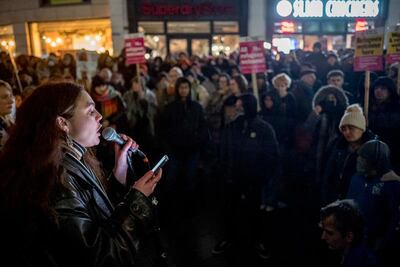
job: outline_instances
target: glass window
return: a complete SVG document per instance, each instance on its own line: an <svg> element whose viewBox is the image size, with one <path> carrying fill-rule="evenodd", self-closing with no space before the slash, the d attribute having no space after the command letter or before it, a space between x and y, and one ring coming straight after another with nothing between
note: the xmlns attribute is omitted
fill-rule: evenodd
<svg viewBox="0 0 400 267"><path fill-rule="evenodd" d="M59 21L55 22L30 23L30 34L33 54L36 56L45 56L52 52L59 54L63 51L68 50L77 50L84 49L90 51L96 51L100 53L107 51L112 55L113 53L112 43L111 22L109 19L98 19L94 20Z"/></svg>
<svg viewBox="0 0 400 267"><path fill-rule="evenodd" d="M8 26L0 26L0 51L6 51L9 49L15 49L15 41L14 37L13 28L11 25L6 25Z"/></svg>
<svg viewBox="0 0 400 267"><path fill-rule="evenodd" d="M46 6L46 5L50 6L61 5L78 4L85 3L89 3L92 1L90 0L42 0L41 3L42 6Z"/></svg>
<svg viewBox="0 0 400 267"><path fill-rule="evenodd" d="M237 21L216 21L213 23L214 27L214 32L217 33L238 33L239 31L239 25Z"/></svg>
<svg viewBox="0 0 400 267"><path fill-rule="evenodd" d="M187 53L188 53L188 46L187 39L170 39L169 44L170 53L173 55L176 55L182 52Z"/></svg>
<svg viewBox="0 0 400 267"><path fill-rule="evenodd" d="M165 57L167 53L166 48L166 39L165 35L146 35L144 36L145 46L151 50L151 57L153 58L157 56Z"/></svg>
<svg viewBox="0 0 400 267"><path fill-rule="evenodd" d="M184 21L186 22L167 22L167 29L168 33L210 33L210 22L188 22Z"/></svg>
<svg viewBox="0 0 400 267"><path fill-rule="evenodd" d="M303 25L303 32L306 33L320 33L320 23L313 21L315 22L304 22Z"/></svg>
<svg viewBox="0 0 400 267"><path fill-rule="evenodd" d="M213 55L217 55L221 52L228 54L235 51L239 48L239 35L214 35L212 41L213 39L212 46L212 53Z"/></svg>
<svg viewBox="0 0 400 267"><path fill-rule="evenodd" d="M138 23L138 32L145 33L164 33L164 23L162 22L157 21L153 22L145 22L143 21Z"/></svg>
<svg viewBox="0 0 400 267"><path fill-rule="evenodd" d="M366 30L373 29L375 28L375 24L374 21L369 21L359 20L361 21L356 21L347 23L347 30L349 33L353 33Z"/></svg>
<svg viewBox="0 0 400 267"><path fill-rule="evenodd" d="M191 42L191 47L192 53L193 55L197 55L201 57L210 55L209 54L209 40L207 39L192 39Z"/></svg>
<svg viewBox="0 0 400 267"><path fill-rule="evenodd" d="M301 23L297 23L290 21L280 21L282 22L278 22L274 23L274 33L301 33L302 31L302 25Z"/></svg>
<svg viewBox="0 0 400 267"><path fill-rule="evenodd" d="M324 33L342 33L346 32L346 24L343 22L323 22L325 23L321 23L322 31Z"/></svg>
<svg viewBox="0 0 400 267"><path fill-rule="evenodd" d="M273 35L272 41L272 45L277 48L278 52L283 52L287 54L292 50L300 48L303 48L304 43L303 42L303 36L301 35L294 35L283 34L279 35Z"/></svg>

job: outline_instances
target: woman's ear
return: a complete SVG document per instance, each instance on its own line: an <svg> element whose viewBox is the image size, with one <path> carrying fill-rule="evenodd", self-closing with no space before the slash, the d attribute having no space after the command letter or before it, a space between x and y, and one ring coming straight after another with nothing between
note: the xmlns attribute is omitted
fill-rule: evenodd
<svg viewBox="0 0 400 267"><path fill-rule="evenodd" d="M56 119L56 123L59 128L63 131L68 134L69 132L69 126L68 121L64 118L60 116L59 115Z"/></svg>

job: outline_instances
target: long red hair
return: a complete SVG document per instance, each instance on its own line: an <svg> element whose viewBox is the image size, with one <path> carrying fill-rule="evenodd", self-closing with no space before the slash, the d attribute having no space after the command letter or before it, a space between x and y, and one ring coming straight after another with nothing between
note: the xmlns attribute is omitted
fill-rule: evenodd
<svg viewBox="0 0 400 267"><path fill-rule="evenodd" d="M48 83L37 88L23 103L18 111L15 127L11 131L10 137L0 157L0 192L3 204L9 209L24 207L31 207L40 210L46 214L53 215L52 202L57 192L63 185L63 173L62 160L63 154L61 145L66 134L56 125L56 118L61 115L67 119L72 117L76 102L84 89L77 84L61 82L63 83Z"/></svg>

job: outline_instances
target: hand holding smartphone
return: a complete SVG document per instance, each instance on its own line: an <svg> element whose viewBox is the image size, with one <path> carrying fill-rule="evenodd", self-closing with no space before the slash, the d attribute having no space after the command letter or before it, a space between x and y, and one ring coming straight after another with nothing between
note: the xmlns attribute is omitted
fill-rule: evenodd
<svg viewBox="0 0 400 267"><path fill-rule="evenodd" d="M156 174L159 170L159 169L165 165L165 164L169 159L170 158L166 155L164 155L160 160L152 169L153 173Z"/></svg>

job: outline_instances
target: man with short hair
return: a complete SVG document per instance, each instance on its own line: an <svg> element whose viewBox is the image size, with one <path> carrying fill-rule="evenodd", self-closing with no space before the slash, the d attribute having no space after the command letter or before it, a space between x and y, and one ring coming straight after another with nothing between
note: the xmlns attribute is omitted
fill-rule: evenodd
<svg viewBox="0 0 400 267"><path fill-rule="evenodd" d="M329 71L327 75L327 84L330 85L334 86L340 89L344 90L344 91L346 95L349 100L349 104L352 104L356 102L355 95L349 90L348 89L347 84L345 84L345 75L342 71L338 69L334 69L334 70Z"/></svg>
<svg viewBox="0 0 400 267"><path fill-rule="evenodd" d="M328 266L353 267L374 267L378 266L374 253L363 244L363 238L364 224L362 216L355 202L349 199L335 201L322 208L320 212L320 222L319 224L322 231L321 239L325 241L330 250L340 252L339 257L336 262L337 263ZM329 259L330 263L335 262Z"/></svg>

